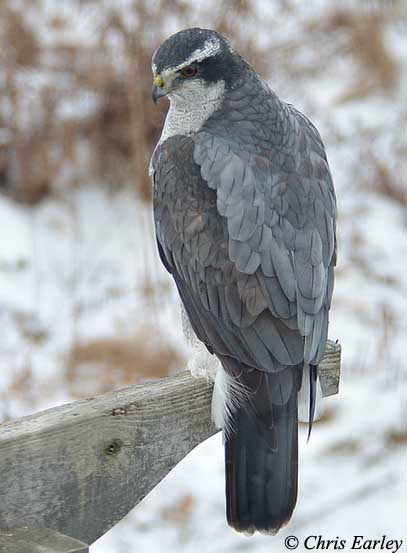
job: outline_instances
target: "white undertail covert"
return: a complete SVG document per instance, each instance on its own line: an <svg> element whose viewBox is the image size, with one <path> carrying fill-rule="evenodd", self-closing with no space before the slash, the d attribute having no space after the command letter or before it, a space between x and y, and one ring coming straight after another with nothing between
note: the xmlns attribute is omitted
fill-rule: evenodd
<svg viewBox="0 0 407 553"><path fill-rule="evenodd" d="M181 303L181 312L183 332L187 343L191 349L191 355L189 359L187 367L193 376L205 378L214 383L211 408L211 416L216 428L223 430L227 437L233 430L231 422L233 413L243 402L247 400L248 392L243 385L240 384L226 373L217 357L209 353L205 345L198 339L193 330L186 312Z"/></svg>

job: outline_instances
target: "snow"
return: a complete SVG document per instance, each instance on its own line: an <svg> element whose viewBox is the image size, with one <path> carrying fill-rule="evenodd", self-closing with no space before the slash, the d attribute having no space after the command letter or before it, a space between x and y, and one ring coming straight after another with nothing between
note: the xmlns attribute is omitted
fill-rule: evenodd
<svg viewBox="0 0 407 553"><path fill-rule="evenodd" d="M284 550L284 538L295 534L302 544L310 534L350 540L356 534L372 539L386 535L392 539L407 539L405 512L407 497L407 368L406 355L407 303L406 284L407 254L405 209L393 199L380 193L373 184L372 170L363 154L369 146L405 189L406 178L394 156L394 146L401 138L400 123L405 103L405 66L407 38L398 24L388 22L387 43L399 64L399 86L388 92L376 92L348 102L338 101L354 82L358 71L357 61L350 55L335 60L321 73L296 80L278 71L278 58L284 55L284 45L303 32L304 22L328 12L329 2L321 1L310 10L298 9L288 21L276 2L271 13L268 2L257 2L265 20L258 33L262 46L276 52L276 63L271 67L270 84L284 99L293 103L312 118L324 138L337 191L339 210L338 232L339 258L329 336L342 342L343 371L339 396L324 400L325 417L315 424L310 442L306 443L306 427L301 425L299 501L290 524L274 538L257 535L249 539L228 529L225 520L222 438L218 435L202 444L183 460L126 518L91 547L91 553L146 553L152 551L207 553L249 551L259 553ZM2 331L0 350L0 419L12 418L72 400L71 390L63 386L68 353L74 340L129 335L146 326L186 355L175 287L157 259L149 209L141 205L130 188L112 192L94 182L65 190L30 209L0 195L0 319ZM102 8L98 14L91 10L62 38L95 44L94 30L102 20ZM319 62L321 45L310 36L296 55L297 63ZM95 108L93 98L86 102L68 98L61 118ZM65 2L62 16L74 18L78 8ZM326 47L335 55L335 44L345 39L339 32ZM55 40L48 27L44 27L43 42ZM57 4L47 0L47 13L51 17ZM33 89L42 81L25 74ZM147 284L155 291L151 296L141 292ZM270 17L274 20L273 33L268 32ZM20 376L28 379L21 392Z"/></svg>
<svg viewBox="0 0 407 553"><path fill-rule="evenodd" d="M223 519L224 514L222 445L220 435L215 436L197 448L172 471L147 497L140 508L136 508L129 517L120 523L116 530L105 535L93 548L97 551L127 551L131 547L138 551L154 550L158 543L166 543L166 551L180 550L193 553L197 550L201 553L245 551L281 551L286 537L293 534L301 540L312 534L322 534L326 539L339 537L349 540L356 534L376 538L384 534L399 539L407 537L402 525L403 504L407 498L405 483L400 467L405 467L406 453L402 448L389 450L385 438L389 431L403 430L399 422L405 414L401 393L395 393L395 387L376 392L382 383L377 379L362 377L343 384L340 397L330 400L331 423L316 423L310 443L306 444L306 425L302 427L300 442L301 455L299 501L292 522L273 539L259 535L249 538L237 534L225 526ZM191 509L174 520L172 512L186 498L190 498ZM130 526L135 538L129 543L126 532ZM372 411L372 398L376 400Z"/></svg>
<svg viewBox="0 0 407 553"><path fill-rule="evenodd" d="M45 383L51 394L39 394L32 409L46 408L60 403L61 394L58 388L63 380L66 353L77 335L84 341L97 337L135 333L143 325L157 326L159 332L165 332L168 342L181 343L180 317L175 291L169 288L169 277L157 259L151 232L151 211L139 206L135 194L125 190L112 195L94 186L68 191L64 198L48 199L35 208L23 208L2 197L0 201L0 214L5 228L0 241L0 313L6 324L1 347L0 364L1 381L9 384L28 365L38 392ZM148 283L153 289L162 288L163 309L150 309L156 298L146 298L141 290ZM20 398L8 399L8 416L13 417L26 413L26 406L19 404ZM27 339L28 325L44 332L44 339L37 341ZM65 401L71 398L62 392Z"/></svg>

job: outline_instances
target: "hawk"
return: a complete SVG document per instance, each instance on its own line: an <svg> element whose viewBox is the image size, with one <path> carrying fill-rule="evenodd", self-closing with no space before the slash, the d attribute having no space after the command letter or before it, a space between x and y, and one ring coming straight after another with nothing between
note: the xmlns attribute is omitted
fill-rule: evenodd
<svg viewBox="0 0 407 553"><path fill-rule="evenodd" d="M226 500L228 523L238 531L251 534L255 531L274 534L290 519L297 499L298 463L298 394L303 380L309 388L310 427L314 415L317 367L325 351L329 312L334 283L336 198L324 146L317 130L309 120L291 105L281 101L250 65L223 36L211 30L193 28L178 32L166 40L153 55L153 101L168 95L170 105L161 136L151 160L155 230L160 258L173 278L194 333L220 364L215 379L212 414L217 425L223 429L225 446Z"/></svg>

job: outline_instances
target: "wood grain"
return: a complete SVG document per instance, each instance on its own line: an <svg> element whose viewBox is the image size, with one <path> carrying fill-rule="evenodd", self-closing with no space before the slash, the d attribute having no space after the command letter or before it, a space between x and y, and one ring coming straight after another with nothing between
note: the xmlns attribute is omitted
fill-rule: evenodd
<svg viewBox="0 0 407 553"><path fill-rule="evenodd" d="M192 449L215 432L209 416L212 387L203 379L192 378L188 373L161 380L130 387L98 397L62 406L0 426L0 528L26 525L49 528L91 544L120 520Z"/></svg>
<svg viewBox="0 0 407 553"><path fill-rule="evenodd" d="M79 541L63 535L58 532L48 529L25 527L0 529L0 553L88 553L89 549L87 545Z"/></svg>
<svg viewBox="0 0 407 553"><path fill-rule="evenodd" d="M0 528L27 526L52 529L88 544L92 543L118 522L151 491L170 470L197 445L216 432L210 418L212 387L205 379L192 377L186 372L171 377L127 388L90 399L78 401L0 425ZM326 388L329 393L337 393L340 365L340 346L332 344L319 368L320 377L323 382L325 372L329 373Z"/></svg>

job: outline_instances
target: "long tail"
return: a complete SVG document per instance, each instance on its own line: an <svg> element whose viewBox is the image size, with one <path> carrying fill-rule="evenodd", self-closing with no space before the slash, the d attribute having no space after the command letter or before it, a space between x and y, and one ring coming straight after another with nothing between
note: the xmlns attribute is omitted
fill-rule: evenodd
<svg viewBox="0 0 407 553"><path fill-rule="evenodd" d="M276 373L265 373L254 369L249 377L249 386L252 391L250 398L233 413L231 424L233 431L226 437L225 448L227 518L229 525L238 531L251 534L255 531L274 534L289 521L296 503L298 475L298 418L297 413L300 372L298 367L286 367L283 371Z"/></svg>

